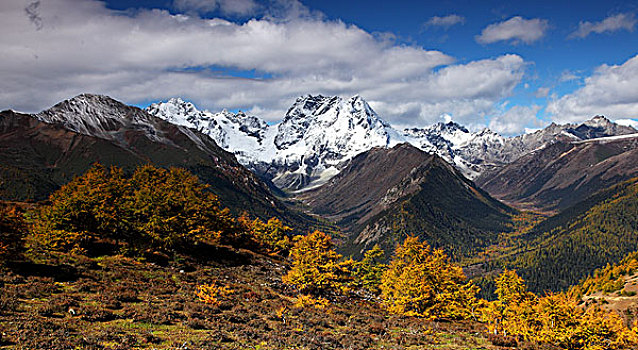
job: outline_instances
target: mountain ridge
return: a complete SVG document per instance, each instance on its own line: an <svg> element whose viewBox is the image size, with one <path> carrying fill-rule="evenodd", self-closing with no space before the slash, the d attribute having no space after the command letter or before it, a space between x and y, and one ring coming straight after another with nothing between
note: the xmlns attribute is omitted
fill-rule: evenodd
<svg viewBox="0 0 638 350"><path fill-rule="evenodd" d="M247 116L242 112L235 113L199 111L192 103L177 99L155 103L147 108L147 112L169 121L174 120L181 125L192 127L212 137L225 150L235 153L240 162L264 179L271 180L281 189L294 191L303 190L321 185L341 171L354 156L375 147L391 148L397 144L407 142L422 150L437 154L461 171L465 177L473 179L487 171L502 167L530 152L561 140L579 140L628 134L638 132L631 127L616 124L601 116L597 116L583 123L559 125L554 123L541 130L513 137L504 137L488 129L472 132L455 122L437 123L428 127L397 130L379 116L360 95L346 99L336 96L308 95L297 98L279 124L271 125L254 116ZM181 111L176 114L172 110Z"/></svg>
<svg viewBox="0 0 638 350"><path fill-rule="evenodd" d="M164 167L176 166L185 168L199 176L201 181L212 185L212 190L237 214L249 210L251 214L266 219L276 215L288 223L309 224L312 220L303 214L290 211L257 176L237 162L235 155L220 148L210 137L183 126L173 124L151 115L136 107L132 107L105 96L84 94L61 102L49 109L34 115L5 111L0 113L0 192L6 200L41 200L77 175L82 174L96 162L109 166L119 166L130 172L140 165L149 164Z"/></svg>
<svg viewBox="0 0 638 350"><path fill-rule="evenodd" d="M347 237L341 248L345 253L359 256L366 250L377 244L390 254L398 241L409 235L417 235L435 247L441 247L457 258L489 244L496 238L498 232L507 230L513 210L497 201L475 186L451 165L435 154L430 154L404 142L391 148L375 148L355 156L341 172L322 186L302 193L297 197L315 213L333 221L345 231Z"/></svg>
<svg viewBox="0 0 638 350"><path fill-rule="evenodd" d="M638 133L618 136L606 137L574 141L566 140L558 141L523 156L513 162L491 172L486 172L476 179L477 184L497 198L520 208L552 212L560 211L584 199L598 191L615 184L638 176L638 168L634 165L638 164Z"/></svg>

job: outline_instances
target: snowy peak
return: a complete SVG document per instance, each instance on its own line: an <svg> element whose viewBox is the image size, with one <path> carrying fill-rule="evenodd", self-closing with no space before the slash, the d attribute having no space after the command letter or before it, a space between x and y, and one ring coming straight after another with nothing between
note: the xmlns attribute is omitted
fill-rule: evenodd
<svg viewBox="0 0 638 350"><path fill-rule="evenodd" d="M404 135L419 141L424 148L429 143L430 145L439 146L446 145L452 147L459 146L468 142L476 136L476 134L469 131L464 127L454 122L451 121L446 123L442 123L440 122L426 128L420 128L404 129Z"/></svg>
<svg viewBox="0 0 638 350"><path fill-rule="evenodd" d="M288 111L281 123L277 126L273 141L274 150L271 154L271 162L277 167L287 169L274 175L273 180L276 184L286 188L293 187L297 189L308 186L314 186L326 180L325 174L335 175L346 162L355 156L374 147L389 147L406 140L387 123L379 118L367 102L358 95L347 99L337 96L331 97L307 95L297 99Z"/></svg>
<svg viewBox="0 0 638 350"><path fill-rule="evenodd" d="M185 126L197 129L200 122L206 120L206 115L198 110L193 103L185 101L180 98L172 98L165 102L153 103L147 108L147 112L158 117L174 124Z"/></svg>
<svg viewBox="0 0 638 350"><path fill-rule="evenodd" d="M225 110L218 113L212 113L206 110L202 111L198 110L193 103L177 98L172 98L165 102L152 103L146 110L150 114L172 123L194 129L212 138L219 146L228 151L236 154L238 161L245 165L261 158L261 153L265 152L263 143L269 127L266 122L254 116L249 116L242 112L232 113Z"/></svg>
<svg viewBox="0 0 638 350"><path fill-rule="evenodd" d="M586 121L582 124L593 128L608 128L614 123L605 117L600 115L598 115L589 120Z"/></svg>
<svg viewBox="0 0 638 350"><path fill-rule="evenodd" d="M305 139L316 139L317 133L323 130L335 132L330 136L337 136L343 141L366 142L358 137L373 136L375 145L379 145L379 138L385 138L384 144L389 144L390 133L385 129L390 129L390 125L380 119L367 102L357 95L346 100L338 96L330 97L308 95L308 96L298 98L288 111L283 120L278 126L278 133L274 141L277 149L284 150Z"/></svg>
<svg viewBox="0 0 638 350"><path fill-rule="evenodd" d="M602 116L595 116L595 117L570 130L570 132L582 140L597 138L631 134L638 132L638 131L631 127L617 124Z"/></svg>
<svg viewBox="0 0 638 350"><path fill-rule="evenodd" d="M36 118L47 123L60 125L68 129L85 135L94 136L106 139L114 139L117 132L125 128L141 130L151 139L160 140L156 134L152 117L138 108L128 106L107 96L88 94L82 94L57 104L51 108L35 115Z"/></svg>

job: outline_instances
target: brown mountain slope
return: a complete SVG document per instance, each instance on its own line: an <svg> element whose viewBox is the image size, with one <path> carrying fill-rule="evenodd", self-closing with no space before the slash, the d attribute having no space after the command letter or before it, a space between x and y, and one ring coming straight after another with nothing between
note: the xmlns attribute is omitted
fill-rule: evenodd
<svg viewBox="0 0 638 350"><path fill-rule="evenodd" d="M626 137L622 138L605 138L580 142L558 142L524 156L514 162L499 169L482 175L474 181L493 196L519 208L547 211L559 211L577 203L600 190L638 175L638 137Z"/></svg>
<svg viewBox="0 0 638 350"><path fill-rule="evenodd" d="M451 255L458 256L469 254L491 242L496 236L496 232L508 230L511 210L479 189L438 156L429 154L407 144L402 144L390 149L376 148L355 157L343 171L321 187L302 194L299 198L312 208L313 212L333 221L349 235L341 250L357 256L377 243L387 252L393 251L395 244L408 234L418 235L432 245L445 248Z"/></svg>

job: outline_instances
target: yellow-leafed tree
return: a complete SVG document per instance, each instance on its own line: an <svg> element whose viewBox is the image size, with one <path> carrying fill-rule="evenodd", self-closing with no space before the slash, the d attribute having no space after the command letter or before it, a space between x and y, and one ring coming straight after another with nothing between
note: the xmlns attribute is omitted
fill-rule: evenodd
<svg viewBox="0 0 638 350"><path fill-rule="evenodd" d="M97 165L58 190L50 198L50 204L43 207L36 216L34 225L35 233L31 240L31 247L56 250L83 249L96 240L114 241L118 244L124 242L135 249L146 248L170 250L187 246L202 241L217 243L223 235L232 234L236 225L227 209L221 209L217 196L207 190L208 186L199 182L198 178L184 169L176 168L164 169L148 165L138 168L130 179L125 177L122 170L116 167L108 168Z"/></svg>
<svg viewBox="0 0 638 350"><path fill-rule="evenodd" d="M438 249L432 249L426 244L420 241L415 237L408 237L396 250L387 270L383 274L380 287L386 308L391 312L405 315L432 318L466 318L471 316L473 305L471 304L478 302L475 296L477 289L471 283L465 284L466 277L459 266L454 265L443 251Z"/></svg>
<svg viewBox="0 0 638 350"><path fill-rule="evenodd" d="M349 272L344 264L339 262L342 256L333 250L333 243L330 236L320 231L315 231L305 236L299 236L295 237L295 242L290 251L290 257L292 260L292 268L284 278L284 282L295 285L303 293L308 293L318 295L324 294L331 291L340 291L344 286L349 276Z"/></svg>
<svg viewBox="0 0 638 350"><path fill-rule="evenodd" d="M291 240L289 236L293 229L285 225L284 225L282 221L274 217L265 222L265 223L258 218L252 221L249 226L249 230L252 231L254 239L258 245L266 249L268 252L280 254L287 252L291 246Z"/></svg>
<svg viewBox="0 0 638 350"><path fill-rule="evenodd" d="M534 300L535 296L527 291L524 281L515 271L505 269L495 281L498 299L490 303L485 309L483 313L483 318L487 323L489 330L495 334L500 335L520 335L524 336L535 331L529 327L529 323L520 321L528 319L533 311Z"/></svg>

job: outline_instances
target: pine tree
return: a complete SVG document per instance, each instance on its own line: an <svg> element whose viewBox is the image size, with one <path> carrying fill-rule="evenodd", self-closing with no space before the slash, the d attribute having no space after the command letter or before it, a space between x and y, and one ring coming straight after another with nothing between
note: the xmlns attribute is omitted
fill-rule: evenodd
<svg viewBox="0 0 638 350"><path fill-rule="evenodd" d="M383 250L377 244L373 248L366 251L362 260L355 263L354 277L356 284L375 294L380 292L379 286L380 286L383 273L387 267L383 262L385 254Z"/></svg>

